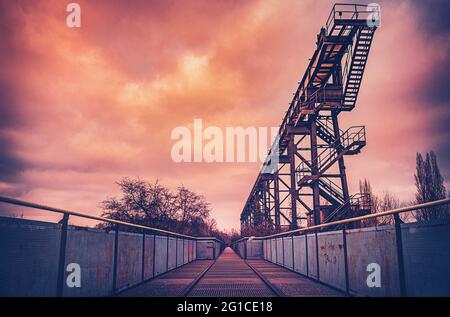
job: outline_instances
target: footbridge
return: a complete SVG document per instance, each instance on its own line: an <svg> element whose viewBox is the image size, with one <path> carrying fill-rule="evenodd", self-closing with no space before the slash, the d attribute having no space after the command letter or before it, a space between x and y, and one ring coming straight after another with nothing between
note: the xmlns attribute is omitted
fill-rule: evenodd
<svg viewBox="0 0 450 317"><path fill-rule="evenodd" d="M336 4L317 37L316 48L280 126L279 133L243 207L240 217L243 238L228 244L213 237L196 237L79 212L46 206L0 195L1 209L6 205L33 209L38 216L46 212L62 216L57 223L0 216L0 296L124 296L175 297L372 296L450 296L450 220L440 216L439 220L424 222L405 222L404 215L430 211L435 215L448 214L449 198L374 214L368 196L363 193L349 193L344 157L358 154L366 145L366 132L362 125L341 130L338 120L340 114L354 110L377 26L375 9L366 5ZM77 225L80 219L106 224L103 229ZM257 232L258 228L268 229L275 234L256 237L244 237L249 232Z"/></svg>
<svg viewBox="0 0 450 317"><path fill-rule="evenodd" d="M263 237L244 237L228 245L214 237L194 237L158 229L46 206L0 196L0 202L50 212L62 214L61 222L55 223L4 217L0 217L0 296L79 296L200 297L349 296L450 296L450 279L447 271L450 266L450 220L414 223L403 223L398 215L428 208L449 208L450 198L399 209L332 222ZM353 229L336 229L350 223L368 221L382 217L393 217L393 224ZM69 218L86 218L111 224L108 230L69 225Z"/></svg>

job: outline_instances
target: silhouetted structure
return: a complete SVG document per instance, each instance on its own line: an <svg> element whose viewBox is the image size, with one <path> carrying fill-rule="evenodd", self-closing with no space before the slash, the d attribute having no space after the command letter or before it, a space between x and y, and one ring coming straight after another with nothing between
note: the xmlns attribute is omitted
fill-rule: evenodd
<svg viewBox="0 0 450 317"><path fill-rule="evenodd" d="M241 214L241 229L244 230L250 226L258 226L260 221L272 224L275 231L280 232L283 226L293 229L297 228L299 220L307 220L307 225L312 225L362 214L368 211L367 201L361 193L349 195L344 159L344 155L357 155L366 144L365 126L353 126L344 131L339 128L338 117L342 111L351 111L355 106L367 60L376 27L371 22L372 7L366 5L338 4L333 7L326 24L317 37L317 47L301 80L279 129L279 140L275 140L266 161L256 180ZM279 161L271 172L267 168L273 160L272 155L279 155Z"/></svg>

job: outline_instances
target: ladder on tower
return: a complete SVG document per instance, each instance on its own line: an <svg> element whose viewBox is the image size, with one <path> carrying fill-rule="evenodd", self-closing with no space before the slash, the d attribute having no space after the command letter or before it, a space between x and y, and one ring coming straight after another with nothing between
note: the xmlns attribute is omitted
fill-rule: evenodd
<svg viewBox="0 0 450 317"><path fill-rule="evenodd" d="M352 58L348 71L344 91L343 109L347 111L352 110L355 106L357 98L360 88L368 57L374 34L375 30L374 28L366 27L360 29L356 36L356 40L353 51Z"/></svg>

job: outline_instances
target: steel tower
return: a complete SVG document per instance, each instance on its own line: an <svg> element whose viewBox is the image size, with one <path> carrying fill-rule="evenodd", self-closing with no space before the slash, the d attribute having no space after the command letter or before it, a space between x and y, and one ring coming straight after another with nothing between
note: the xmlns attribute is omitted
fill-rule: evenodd
<svg viewBox="0 0 450 317"><path fill-rule="evenodd" d="M365 126L352 126L344 130L340 127L338 117L342 111L351 111L355 106L370 49L377 24L378 12L368 5L344 4L335 4L324 26L317 37L317 47L300 82L279 129L279 137L270 150L266 163L273 162L273 155L278 154L278 162L275 169L271 172L261 169L241 214L241 231L250 226L266 225L278 232L285 227L294 229L301 225L312 225L363 214L369 210L368 198L359 193L350 195L348 188L344 156L358 154L366 144Z"/></svg>

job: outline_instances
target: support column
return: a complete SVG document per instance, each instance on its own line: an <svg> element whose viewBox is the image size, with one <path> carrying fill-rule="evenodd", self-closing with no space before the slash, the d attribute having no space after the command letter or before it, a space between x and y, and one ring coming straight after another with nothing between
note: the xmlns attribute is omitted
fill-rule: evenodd
<svg viewBox="0 0 450 317"><path fill-rule="evenodd" d="M346 170L343 156L338 160L338 164L340 176L342 187L344 200L347 201L349 200L349 193L347 180L346 175ZM340 131L339 127L337 114L333 114L332 117L333 127L335 139L340 141ZM339 154L340 150L341 149L336 149ZM337 144L340 145L340 142L338 141Z"/></svg>
<svg viewBox="0 0 450 317"><path fill-rule="evenodd" d="M314 179L312 183L313 197L313 217L314 225L320 224L320 197L319 186L317 176L319 170L318 161L317 140L316 117L314 116L311 120L310 138L311 148L311 174Z"/></svg>
<svg viewBox="0 0 450 317"><path fill-rule="evenodd" d="M274 175L274 197L275 221L275 232L277 232L277 233L281 231L280 222L280 209L279 190L279 178L278 172L275 172Z"/></svg>
<svg viewBox="0 0 450 317"><path fill-rule="evenodd" d="M293 230L297 229L297 200L298 194L297 190L296 177L295 154L297 150L294 138L294 134L291 134L287 150L288 160L289 158L290 172L290 189L289 189L291 200L291 220L290 229Z"/></svg>

